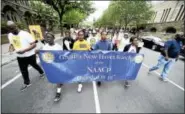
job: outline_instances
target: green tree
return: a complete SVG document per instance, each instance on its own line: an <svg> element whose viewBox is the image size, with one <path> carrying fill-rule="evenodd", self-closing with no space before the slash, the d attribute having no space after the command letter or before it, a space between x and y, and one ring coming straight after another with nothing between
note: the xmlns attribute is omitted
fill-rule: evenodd
<svg viewBox="0 0 185 114"><path fill-rule="evenodd" d="M58 17L55 10L54 10L47 5L42 2L38 0L39 1L30 1L31 5L31 8L37 12L37 14L33 15L33 17L36 21L37 23L44 27L46 27L47 23L48 23L51 30L52 30L52 29L57 23Z"/></svg>
<svg viewBox="0 0 185 114"><path fill-rule="evenodd" d="M74 1L68 0L42 0L44 3L50 6L57 12L59 19L60 27L61 31L61 35L63 35L63 18L65 13L69 11L74 9L78 9L84 12L88 15L93 12L94 12L94 8L92 8L92 6L90 5L92 5L89 0L87 1L82 1L72 0Z"/></svg>
<svg viewBox="0 0 185 114"><path fill-rule="evenodd" d="M153 11L151 9L151 4L150 4L144 0L121 0L117 1L111 1L111 2L108 8L104 13L100 19L98 19L97 23L94 25L104 25L108 23L109 24L115 26L119 24L119 27L122 27L123 24L125 29L126 27L127 29L127 25L135 23L133 24L138 27L140 25L147 22L149 20L150 20L153 14Z"/></svg>
<svg viewBox="0 0 185 114"><path fill-rule="evenodd" d="M74 9L65 13L63 18L63 22L69 24L70 26L73 25L77 25L83 20L87 17L87 13L86 15L85 13L80 11L81 10L76 10Z"/></svg>

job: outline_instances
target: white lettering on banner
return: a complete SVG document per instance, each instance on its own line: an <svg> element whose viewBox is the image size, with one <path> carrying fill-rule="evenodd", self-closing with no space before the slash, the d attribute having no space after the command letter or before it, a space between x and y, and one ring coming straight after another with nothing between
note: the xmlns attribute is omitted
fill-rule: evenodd
<svg viewBox="0 0 185 114"><path fill-rule="evenodd" d="M91 76L78 76L76 77L71 81L76 82L82 81L80 82L89 81L94 81L99 79L100 80L106 80L110 81L113 80L116 75L106 75L108 76L102 75L95 75L97 76L93 75L89 75Z"/></svg>
<svg viewBox="0 0 185 114"><path fill-rule="evenodd" d="M78 76L73 79L72 82L77 82L81 81L79 82L90 81L94 81L99 79L100 80L110 80L108 81L113 80L113 77L116 75L109 75L111 76L107 75L109 76L101 75L95 75L97 76L93 75L89 75L91 76Z"/></svg>
<svg viewBox="0 0 185 114"><path fill-rule="evenodd" d="M136 56L132 56L118 55L102 55L104 54L92 55L85 54L81 55L77 54L72 54L69 56L59 55L59 59L62 60L74 60L81 59L94 60L92 59L101 60L106 59L113 60L117 59L118 60L123 60L134 61L135 57ZM141 56L140 54L139 56Z"/></svg>
<svg viewBox="0 0 185 114"><path fill-rule="evenodd" d="M88 54L84 54L84 58L87 59L97 59L97 56L95 55L89 56Z"/></svg>
<svg viewBox="0 0 185 114"><path fill-rule="evenodd" d="M111 71L111 68L104 67L100 68L99 66L99 68L87 67L88 71L90 71L92 73L96 73L101 72L99 73L106 72L107 72L107 73Z"/></svg>

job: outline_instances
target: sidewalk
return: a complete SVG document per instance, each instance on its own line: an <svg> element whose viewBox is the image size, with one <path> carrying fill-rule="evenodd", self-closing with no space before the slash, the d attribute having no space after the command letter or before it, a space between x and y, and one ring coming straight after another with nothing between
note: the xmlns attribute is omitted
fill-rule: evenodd
<svg viewBox="0 0 185 114"><path fill-rule="evenodd" d="M4 44L2 45L1 46L1 66L8 64L11 62L16 60L16 53L14 52L10 53L9 51L8 53L9 48L9 44ZM60 37L61 39L60 34L55 34L55 41L60 39Z"/></svg>

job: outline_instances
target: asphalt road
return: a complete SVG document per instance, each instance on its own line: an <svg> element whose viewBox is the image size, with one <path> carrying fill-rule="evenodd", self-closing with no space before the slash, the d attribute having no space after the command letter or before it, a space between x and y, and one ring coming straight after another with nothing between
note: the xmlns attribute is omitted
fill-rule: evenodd
<svg viewBox="0 0 185 114"><path fill-rule="evenodd" d="M56 85L49 83L46 78L42 79L39 79L38 72L31 68L29 72L32 84L26 91L20 93L20 88L23 81L21 77L18 78L14 81L8 85L3 88L1 92L2 97L1 101L2 107L1 106L2 113L97 113L97 107L101 108L100 109L101 113L184 113L184 91L173 84L176 84L184 88L184 61L180 60L175 63L168 77L173 83L169 82L165 83L159 80L157 74L153 73L149 75L147 74L148 70L146 66L151 66L157 63L157 59L159 55L159 53L143 48L140 52L145 54L145 59L136 80L132 82L132 86L128 88L124 88L122 81L107 82L103 82L101 87L97 87L97 96L95 97L94 91L92 83L85 83L83 91L80 94L76 92L77 84L66 84L63 89L63 96L60 102L56 103L53 101L56 90ZM2 85L8 81L15 77L20 73L16 61L13 62L2 67ZM160 70L156 72L160 72ZM95 100L97 101L95 104Z"/></svg>

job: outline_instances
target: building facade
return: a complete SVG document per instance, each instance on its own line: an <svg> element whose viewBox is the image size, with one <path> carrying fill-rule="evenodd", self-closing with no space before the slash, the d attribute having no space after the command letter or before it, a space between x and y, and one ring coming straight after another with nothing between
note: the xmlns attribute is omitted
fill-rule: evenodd
<svg viewBox="0 0 185 114"><path fill-rule="evenodd" d="M184 13L185 13L184 6L184 1L176 0L178 1L164 1L160 3L153 5L153 11L155 12L153 17L151 21L146 25L147 29L151 31L171 33L182 32L184 32L184 22L185 18Z"/></svg>
<svg viewBox="0 0 185 114"><path fill-rule="evenodd" d="M24 23L28 25L30 24L34 24L34 21L32 17L34 15L36 15L36 12L31 9L30 5L29 0L2 0L1 3L1 22L5 22L9 20L11 20L15 22L19 22Z"/></svg>

